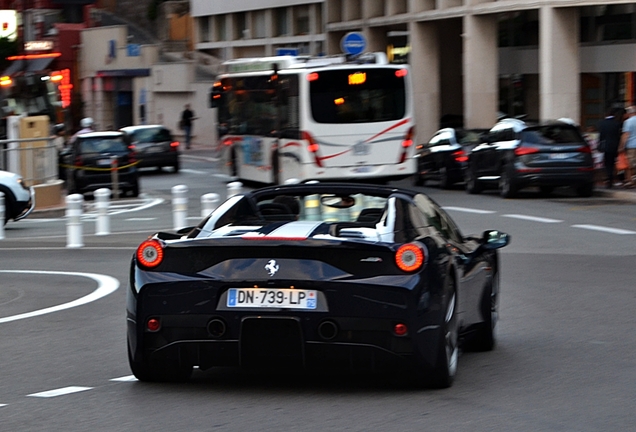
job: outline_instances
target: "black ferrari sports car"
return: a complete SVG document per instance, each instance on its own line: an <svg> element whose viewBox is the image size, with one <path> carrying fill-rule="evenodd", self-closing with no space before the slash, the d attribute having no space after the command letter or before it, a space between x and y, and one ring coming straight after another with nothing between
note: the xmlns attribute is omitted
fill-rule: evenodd
<svg viewBox="0 0 636 432"><path fill-rule="evenodd" d="M251 369L279 367L289 370L348 369L355 371L405 371L420 384L438 388L451 386L456 373L459 349L490 350L494 347L499 289L499 262L497 249L508 245L509 235L492 229L477 237L465 237L444 210L424 194L407 189L361 184L308 183L269 187L232 196L195 227L175 233L156 233L140 245L132 258L127 304L128 357L133 374L141 381L188 380L195 365L204 370L215 366L235 366Z"/></svg>

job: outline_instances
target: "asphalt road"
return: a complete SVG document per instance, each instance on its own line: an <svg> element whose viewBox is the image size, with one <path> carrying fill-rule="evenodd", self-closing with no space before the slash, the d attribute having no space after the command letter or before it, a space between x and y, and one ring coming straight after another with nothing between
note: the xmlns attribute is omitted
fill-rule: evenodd
<svg viewBox="0 0 636 432"><path fill-rule="evenodd" d="M563 193L545 199L529 193L513 200L504 200L489 192L475 197L460 190L442 191L433 187L421 188L447 209L465 234L496 228L511 234L513 242L502 250L502 288L498 346L493 352L462 354L455 386L446 390L420 390L402 381L373 376L249 373L226 368L196 373L186 384L145 384L133 380L127 363L125 336L125 294L129 259L137 244L154 231L172 229L171 186L184 183L189 187L188 221L196 222L200 211L199 196L211 192L225 194L224 178L214 175L217 164L202 151L186 154L181 174L147 172L141 180L146 200L130 201L111 217L112 235L94 236L94 220L89 211L84 220L84 248L66 248L65 218L51 215L8 224L0 248L0 431L168 431L242 431L246 430L293 431L617 431L634 430L636 374L635 295L636 203L601 197L582 199Z"/></svg>

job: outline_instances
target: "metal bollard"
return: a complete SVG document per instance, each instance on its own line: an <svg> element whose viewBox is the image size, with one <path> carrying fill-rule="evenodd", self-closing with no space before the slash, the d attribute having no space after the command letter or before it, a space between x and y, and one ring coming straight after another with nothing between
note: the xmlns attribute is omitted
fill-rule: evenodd
<svg viewBox="0 0 636 432"><path fill-rule="evenodd" d="M82 238L82 225L81 218L83 211L83 205L84 197L80 194L73 194L66 197L67 237L67 248L80 248L84 246Z"/></svg>
<svg viewBox="0 0 636 432"><path fill-rule="evenodd" d="M177 185L172 187L173 217L173 226L174 230L178 230L187 226L186 219L187 219L188 187L185 185Z"/></svg>
<svg viewBox="0 0 636 432"><path fill-rule="evenodd" d="M116 200L119 199L119 179L118 156L113 155L110 157L111 163L111 181L112 185L113 195Z"/></svg>
<svg viewBox="0 0 636 432"><path fill-rule="evenodd" d="M232 182L227 184L227 198L240 194L242 191L243 184L240 182Z"/></svg>
<svg viewBox="0 0 636 432"><path fill-rule="evenodd" d="M0 192L0 240L5 239L5 234L4 227L6 214L5 201L5 194L2 192Z"/></svg>
<svg viewBox="0 0 636 432"><path fill-rule="evenodd" d="M220 200L219 195L215 193L209 193L201 196L201 217L204 218L208 216L212 211L216 209Z"/></svg>
<svg viewBox="0 0 636 432"><path fill-rule="evenodd" d="M110 205L109 201L110 201L111 190L107 188L100 188L95 191L94 195L96 203L97 216L96 221L96 230L95 235L106 235L110 234L110 227L108 211Z"/></svg>

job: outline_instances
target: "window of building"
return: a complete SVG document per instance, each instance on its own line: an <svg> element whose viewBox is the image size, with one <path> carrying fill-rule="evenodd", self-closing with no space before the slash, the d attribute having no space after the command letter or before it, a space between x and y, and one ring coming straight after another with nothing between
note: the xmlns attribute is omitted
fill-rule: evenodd
<svg viewBox="0 0 636 432"><path fill-rule="evenodd" d="M208 15L203 17L199 18L199 40L202 42L209 42L210 40L210 32L209 19Z"/></svg>
<svg viewBox="0 0 636 432"><path fill-rule="evenodd" d="M266 30L266 12L262 10L260 11L256 11L252 12L252 26L253 31L252 38L263 38L267 37Z"/></svg>
<svg viewBox="0 0 636 432"><path fill-rule="evenodd" d="M539 19L537 10L532 10L528 11L523 11L510 14L501 15L499 23L499 47L505 47L532 46L538 46L539 40Z"/></svg>
<svg viewBox="0 0 636 432"><path fill-rule="evenodd" d="M310 26L309 5L303 5L294 7L294 17L295 35L305 35L310 33Z"/></svg>
<svg viewBox="0 0 636 432"><path fill-rule="evenodd" d="M215 19L216 41L223 41L227 40L226 17L226 15L216 15Z"/></svg>
<svg viewBox="0 0 636 432"><path fill-rule="evenodd" d="M580 15L580 42L600 42L605 41L628 40L636 39L636 8L634 4L625 4L621 5L611 5L582 7Z"/></svg>
<svg viewBox="0 0 636 432"><path fill-rule="evenodd" d="M275 36L283 36L288 35L287 10L287 8L278 8L274 10L275 28Z"/></svg>
<svg viewBox="0 0 636 432"><path fill-rule="evenodd" d="M235 14L234 15L234 25L235 33L234 38L235 40L242 39L250 39L251 37L249 33L249 29L247 27L246 12L240 12Z"/></svg>

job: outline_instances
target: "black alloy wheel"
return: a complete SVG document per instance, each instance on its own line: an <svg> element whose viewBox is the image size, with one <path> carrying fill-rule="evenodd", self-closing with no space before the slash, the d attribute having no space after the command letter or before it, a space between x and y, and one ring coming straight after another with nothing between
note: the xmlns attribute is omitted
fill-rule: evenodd
<svg viewBox="0 0 636 432"><path fill-rule="evenodd" d="M436 363L432 368L429 383L431 388L447 388L451 386L456 375L459 352L459 323L457 317L457 296L453 280L448 276L445 283L444 296L444 314L442 318L441 327L442 331L438 343L438 353Z"/></svg>
<svg viewBox="0 0 636 432"><path fill-rule="evenodd" d="M452 182L450 180L447 167L443 166L439 168L439 185L441 189L448 189L452 186Z"/></svg>

